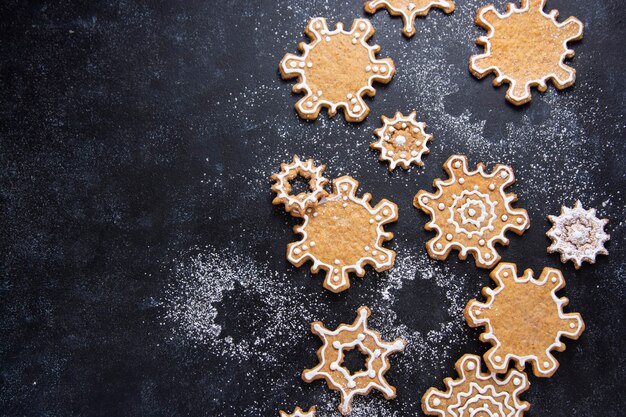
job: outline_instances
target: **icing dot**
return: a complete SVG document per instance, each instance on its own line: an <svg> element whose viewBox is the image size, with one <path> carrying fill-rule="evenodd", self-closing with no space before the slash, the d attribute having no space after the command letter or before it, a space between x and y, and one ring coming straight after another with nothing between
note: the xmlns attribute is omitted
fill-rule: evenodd
<svg viewBox="0 0 626 417"><path fill-rule="evenodd" d="M489 190L493 191L495 190L495 186L494 184L490 184L489 186Z"/></svg>
<svg viewBox="0 0 626 417"><path fill-rule="evenodd" d="M356 106L355 105L353 109L354 111L355 112L360 112L361 110L361 106L357 105Z"/></svg>
<svg viewBox="0 0 626 417"><path fill-rule="evenodd" d="M348 205L348 203L344 203L343 202L342 207L346 208Z"/></svg>
<svg viewBox="0 0 626 417"><path fill-rule="evenodd" d="M306 251L307 249L308 251L308 246L307 245L303 245L302 248L302 250Z"/></svg>
<svg viewBox="0 0 626 417"><path fill-rule="evenodd" d="M516 220L518 224L522 224L524 221L524 219L520 217L518 218L516 219L518 220Z"/></svg>
<svg viewBox="0 0 626 417"><path fill-rule="evenodd" d="M423 203L426 204L428 203L428 199L427 197L423 197L422 200ZM440 205L442 204L444 203L440 203Z"/></svg>
<svg viewBox="0 0 626 417"><path fill-rule="evenodd" d="M334 263L337 265L340 265L341 261L339 259L335 259Z"/></svg>
<svg viewBox="0 0 626 417"><path fill-rule="evenodd" d="M354 96L350 93L348 93L347 96L348 99L350 99Z"/></svg>
<svg viewBox="0 0 626 417"><path fill-rule="evenodd" d="M501 173L501 177L503 178L507 178L508 176L508 172L504 171Z"/></svg>
<svg viewBox="0 0 626 417"><path fill-rule="evenodd" d="M335 349L339 349L341 347L341 343L338 341L334 341L333 344L332 344Z"/></svg>
<svg viewBox="0 0 626 417"><path fill-rule="evenodd" d="M545 360L543 364L544 368L546 368L550 367L550 362L546 361Z"/></svg>
<svg viewBox="0 0 626 417"><path fill-rule="evenodd" d="M347 184L345 184L342 186L342 190L344 191L348 191L349 188Z"/></svg>
<svg viewBox="0 0 626 417"><path fill-rule="evenodd" d="M477 367L476 366L474 362L468 362L467 365L467 369L472 370L473 370Z"/></svg>
<svg viewBox="0 0 626 417"><path fill-rule="evenodd" d="M321 26L320 22L318 22L315 24L315 28L319 29Z"/></svg>
<svg viewBox="0 0 626 417"><path fill-rule="evenodd" d="M352 104L356 104L357 103L357 99L356 98L352 98L351 101Z"/></svg>
<svg viewBox="0 0 626 417"><path fill-rule="evenodd" d="M381 261L385 261L386 257L385 255L382 255L379 257Z"/></svg>
<svg viewBox="0 0 626 417"><path fill-rule="evenodd" d="M347 387L349 388L353 388L357 385L356 384L353 380L351 380L347 383Z"/></svg>
<svg viewBox="0 0 626 417"><path fill-rule="evenodd" d="M407 126L407 124L403 122L401 125L404 130Z"/></svg>
<svg viewBox="0 0 626 417"><path fill-rule="evenodd" d="M304 68L305 64L304 62L301 62L298 64L300 68Z"/></svg>
<svg viewBox="0 0 626 417"><path fill-rule="evenodd" d="M369 246L365 246L364 249L365 251L369 252L370 251L370 247Z"/></svg>
<svg viewBox="0 0 626 417"><path fill-rule="evenodd" d="M406 137L402 135L398 135L395 139L395 141L396 145L401 146L405 144L406 142Z"/></svg>
<svg viewBox="0 0 626 417"><path fill-rule="evenodd" d="M380 356L381 352L379 349L376 349L374 352L374 357L376 357L376 358Z"/></svg>
<svg viewBox="0 0 626 417"><path fill-rule="evenodd" d="M380 68L380 72L383 73L385 73L387 69L385 68L387 67L381 66Z"/></svg>
<svg viewBox="0 0 626 417"><path fill-rule="evenodd" d="M387 216L388 214L389 216L389 210L385 209L383 211L383 215Z"/></svg>
<svg viewBox="0 0 626 417"><path fill-rule="evenodd" d="M330 42L331 38L328 36L325 38L326 42Z"/></svg>
<svg viewBox="0 0 626 417"><path fill-rule="evenodd" d="M411 150L411 155L414 157L418 156L418 152L414 150L412 152Z"/></svg>
<svg viewBox="0 0 626 417"><path fill-rule="evenodd" d="M501 362L502 361L502 357L498 355L499 356L495 356L494 360L497 362Z"/></svg>
<svg viewBox="0 0 626 417"><path fill-rule="evenodd" d="M439 203L438 207L440 211L441 210L444 210L445 208L445 204L443 203ZM425 203L427 200L426 198L423 199Z"/></svg>
<svg viewBox="0 0 626 417"><path fill-rule="evenodd" d="M393 156L394 154L394 152L390 150L386 153L390 156Z"/></svg>
<svg viewBox="0 0 626 417"><path fill-rule="evenodd" d="M439 406L441 403L440 399L436 398L434 398L432 402L434 406Z"/></svg>
<svg viewBox="0 0 626 417"><path fill-rule="evenodd" d="M522 382L520 378L514 378L513 382L515 386L517 386L521 385Z"/></svg>
<svg viewBox="0 0 626 417"><path fill-rule="evenodd" d="M478 309L476 310L475 311L475 315L477 316L481 315L482 311Z"/></svg>
<svg viewBox="0 0 626 417"><path fill-rule="evenodd" d="M316 212L314 212L313 215L313 217L318 217L318 213Z"/></svg>
<svg viewBox="0 0 626 417"><path fill-rule="evenodd" d="M373 250L372 252L372 256L373 254L374 256L378 254L378 251L377 250Z"/></svg>
<svg viewBox="0 0 626 417"><path fill-rule="evenodd" d="M297 67L297 63L294 61L293 60L290 64L290 65L292 68L296 68Z"/></svg>
<svg viewBox="0 0 626 417"><path fill-rule="evenodd" d="M457 169L461 167L461 165L460 161L457 161L453 164L454 168L458 168Z"/></svg>
<svg viewBox="0 0 626 417"><path fill-rule="evenodd" d="M376 221L379 221L383 218L379 215L378 215L375 217Z"/></svg>
<svg viewBox="0 0 626 417"><path fill-rule="evenodd" d="M376 221L374 219L370 219L369 222L371 224L372 224Z"/></svg>
<svg viewBox="0 0 626 417"><path fill-rule="evenodd" d="M471 207L468 211L469 215L471 216L475 216L476 214L476 210L472 208Z"/></svg>
<svg viewBox="0 0 626 417"><path fill-rule="evenodd" d="M312 62L308 62L307 65L308 68L312 68L313 67L313 63Z"/></svg>
<svg viewBox="0 0 626 417"><path fill-rule="evenodd" d="M509 277L509 273L505 271L503 274L504 277Z"/></svg>
<svg viewBox="0 0 626 417"><path fill-rule="evenodd" d="M479 245L482 246L486 245L485 244L485 240L484 239L480 239L479 241Z"/></svg>
<svg viewBox="0 0 626 417"><path fill-rule="evenodd" d="M308 213L310 213L312 211L311 208L309 208L305 211Z"/></svg>
<svg viewBox="0 0 626 417"><path fill-rule="evenodd" d="M370 378L374 378L376 375L375 371L374 370L370 370L368 371L368 375Z"/></svg>
<svg viewBox="0 0 626 417"><path fill-rule="evenodd" d="M317 96L313 96L312 99L312 101L316 102L317 100L318 102L318 97Z"/></svg>
<svg viewBox="0 0 626 417"><path fill-rule="evenodd" d="M308 103L307 101L307 106L309 107L313 107L313 102L309 101Z"/></svg>
<svg viewBox="0 0 626 417"><path fill-rule="evenodd" d="M352 41L353 44L357 44L358 41L357 38L353 38Z"/></svg>
<svg viewBox="0 0 626 417"><path fill-rule="evenodd" d="M294 251L295 254L297 255L301 253L301 250L299 248L295 248Z"/></svg>
<svg viewBox="0 0 626 417"><path fill-rule="evenodd" d="M377 65L373 65L375 66L372 66L372 70L375 74L376 73L379 71L379 67Z"/></svg>
<svg viewBox="0 0 626 417"><path fill-rule="evenodd" d="M486 259L490 259L491 258L491 254L490 253L486 253L485 256Z"/></svg>
<svg viewBox="0 0 626 417"><path fill-rule="evenodd" d="M335 274L338 274L339 273L339 269L337 268L335 268L334 271Z"/></svg>
<svg viewBox="0 0 626 417"><path fill-rule="evenodd" d="M334 371L338 369L338 367L337 363L333 362L330 365L330 369Z"/></svg>
<svg viewBox="0 0 626 417"><path fill-rule="evenodd" d="M367 65L365 69L366 72L370 72L372 68L370 65Z"/></svg>
<svg viewBox="0 0 626 417"><path fill-rule="evenodd" d="M463 184L465 183L465 179L463 178L461 178L458 180L459 184Z"/></svg>
<svg viewBox="0 0 626 417"><path fill-rule="evenodd" d="M437 243L436 246L437 249L440 250L441 250L443 246L442 245L441 243Z"/></svg>
<svg viewBox="0 0 626 417"><path fill-rule="evenodd" d="M508 220L508 216L505 214L504 213L501 217L502 221L506 221Z"/></svg>
<svg viewBox="0 0 626 417"><path fill-rule="evenodd" d="M322 90L318 90L317 94L318 96L322 96Z"/></svg>
<svg viewBox="0 0 626 417"><path fill-rule="evenodd" d="M359 28L362 32L363 31L366 29L366 24L362 22L359 24Z"/></svg>
<svg viewBox="0 0 626 417"><path fill-rule="evenodd" d="M552 282L555 283L557 282L557 277L553 276L551 279Z"/></svg>
<svg viewBox="0 0 626 417"><path fill-rule="evenodd" d="M400 155L401 158L406 158L406 153L404 152L403 151Z"/></svg>
<svg viewBox="0 0 626 417"><path fill-rule="evenodd" d="M573 323L570 323L569 327L573 329L576 327L576 324L572 322Z"/></svg>
<svg viewBox="0 0 626 417"><path fill-rule="evenodd" d="M365 339L365 335L363 333L359 333L357 337L358 340L361 341Z"/></svg>
<svg viewBox="0 0 626 417"><path fill-rule="evenodd" d="M447 234L446 237L447 240L450 241L451 241L453 237L452 234Z"/></svg>
<svg viewBox="0 0 626 417"><path fill-rule="evenodd" d="M333 280L336 282L339 282L339 276L334 276Z"/></svg>
<svg viewBox="0 0 626 417"><path fill-rule="evenodd" d="M421 144L421 140L420 142L419 140L415 142L417 147L421 146L422 142Z"/></svg>

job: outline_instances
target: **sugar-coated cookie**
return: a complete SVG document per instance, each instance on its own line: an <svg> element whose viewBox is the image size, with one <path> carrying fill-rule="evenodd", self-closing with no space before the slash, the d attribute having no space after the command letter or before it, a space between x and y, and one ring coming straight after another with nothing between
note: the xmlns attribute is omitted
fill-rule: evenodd
<svg viewBox="0 0 626 417"><path fill-rule="evenodd" d="M486 327L480 337L481 341L490 343L494 346L484 355L485 362L492 372L501 373L506 372L511 362L515 362L518 369L522 370L528 361L532 364L534 375L538 377L551 377L556 371L559 364L552 354L552 350L561 351L565 350L565 345L561 340L562 336L577 340L584 330L584 323L579 313L564 313L563 308L570 301L566 298L559 298L555 293L566 286L561 270L545 267L538 279L534 279L532 271L528 268L522 277L518 277L516 265L511 263L501 263L489 275L497 285L495 289L484 287L482 293L488 300L483 303L472 299L467 305L464 312L467 323L472 327Z"/></svg>
<svg viewBox="0 0 626 417"><path fill-rule="evenodd" d="M433 182L438 192L430 193L422 190L414 197L414 206L430 215L431 221L425 225L425 229L437 231L437 235L426 243L426 247L430 256L436 259L445 260L453 249L459 250L459 258L466 259L469 252L473 255L477 266L483 268L493 268L501 258L495 247L496 243L509 244L505 234L509 230L521 235L531 224L526 210L510 207L517 199L516 194L506 194L505 189L515 182L512 167L497 164L492 173L486 173L483 164L478 164L477 169L473 171L468 170L467 157L460 155L452 155L443 166L450 178L446 180L437 179Z"/></svg>
<svg viewBox="0 0 626 417"><path fill-rule="evenodd" d="M423 166L422 156L429 153L428 142L432 140L432 135L425 133L425 123L416 121L416 113L412 112L409 116L405 116L398 111L392 119L382 115L383 126L375 131L378 140L370 145L371 148L380 151L379 160L384 161L389 163L389 171L393 171L398 165L407 170L412 163L418 166Z"/></svg>
<svg viewBox="0 0 626 417"><path fill-rule="evenodd" d="M315 207L320 199L328 195L324 187L329 181L321 175L325 169L325 165L315 166L313 159L305 161L300 160L299 155L294 155L292 163L287 164L285 163L281 164L281 172L272 175L271 179L275 181L271 188L277 195L272 202L275 205L283 204L287 212L296 217L302 217L306 209L311 207ZM292 195L291 181L298 177L308 180L309 192L302 192L296 195Z"/></svg>
<svg viewBox="0 0 626 417"><path fill-rule="evenodd" d="M479 79L493 72L497 75L492 84L498 86L504 83L510 84L505 99L516 105L521 105L532 100L531 87L536 86L538 90L544 92L547 88L547 82L551 80L558 89L565 89L575 82L575 70L569 66L564 64L564 60L574 56L574 50L568 49L567 42L583 39L583 24L572 16L562 23L557 22L558 11L552 10L549 14L543 11L546 0L521 0L521 8L509 2L506 14L499 14L493 5L480 8L477 13L476 24L488 31L487 35L477 38L477 44L485 47L485 53L470 58L470 72Z"/></svg>
<svg viewBox="0 0 626 417"><path fill-rule="evenodd" d="M293 92L306 94L296 105L296 109L301 118L312 120L317 119L322 107L327 107L329 116L334 116L339 108L343 108L345 119L350 122L359 122L365 119L369 112L369 108L363 99L363 95L374 96L376 91L373 87L373 82L389 83L395 73L395 67L392 59L377 59L376 54L381 48L377 45L371 45L367 43L375 31L370 21L366 19L355 19L349 32L345 31L342 24L338 22L336 30L329 30L326 20L320 17L311 19L305 31L311 42L298 44L302 56L287 54L280 62L279 69L283 79L298 78L298 83L293 88Z"/></svg>
<svg viewBox="0 0 626 417"><path fill-rule="evenodd" d="M358 181L348 176L344 176L333 181L333 194L319 201L317 207L308 208L305 212L303 224L295 227L294 231L302 235L302 239L287 246L287 258L292 264L299 267L307 261L312 261L311 271L317 273L320 269L326 271L324 287L333 292L342 292L350 287L349 273L354 272L358 277L363 277L365 273L364 266L370 264L379 272L392 268L395 260L396 252L382 246L383 242L392 239L393 233L384 231L384 225L398 220L397 205L383 198L374 208L370 204L371 196L368 192L361 198L357 197Z"/></svg>
<svg viewBox="0 0 626 417"><path fill-rule="evenodd" d="M397 391L386 380L384 376L390 367L388 355L404 350L406 342L399 338L392 342L386 342L382 340L380 334L368 327L368 318L372 311L367 307L363 306L358 309L357 319L351 325L342 324L334 331L329 330L320 322L314 322L311 326L311 331L322 339L324 345L316 352L320 363L313 368L304 370L302 377L304 381L309 382L318 379L325 379L330 389L341 391L341 400L338 410L344 415L351 413L351 403L354 395L366 395L373 389L381 391L387 400L395 397ZM367 357L364 370L357 371L353 375L343 364L345 352L354 349L359 349L362 354Z"/></svg>
<svg viewBox="0 0 626 417"><path fill-rule="evenodd" d="M608 219L599 219L596 215L596 209L585 210L580 201L576 201L574 208L562 207L560 216L548 216L553 226L546 234L552 241L552 245L547 248L548 253L560 252L562 263L572 260L576 269L580 268L583 262L595 263L596 255L609 255L603 244L611 238L604 230L604 226L608 223Z"/></svg>
<svg viewBox="0 0 626 417"><path fill-rule="evenodd" d="M440 391L431 386L422 398L422 409L426 415L445 417L476 416L509 417L522 417L530 407L528 403L520 400L519 396L530 387L526 373L515 370L511 370L501 379L494 372L486 373L482 372L480 357L475 355L465 354L456 362L455 367L459 376L456 380L449 377L444 380L446 391Z"/></svg>
<svg viewBox="0 0 626 417"><path fill-rule="evenodd" d="M449 14L453 12L455 8L454 1L450 0L369 0L364 4L365 11L372 14L382 8L386 8L391 16L401 16L404 24L402 31L405 36L412 37L415 33L415 29L414 25L415 19L419 16L426 16L429 12L431 8L438 8Z"/></svg>

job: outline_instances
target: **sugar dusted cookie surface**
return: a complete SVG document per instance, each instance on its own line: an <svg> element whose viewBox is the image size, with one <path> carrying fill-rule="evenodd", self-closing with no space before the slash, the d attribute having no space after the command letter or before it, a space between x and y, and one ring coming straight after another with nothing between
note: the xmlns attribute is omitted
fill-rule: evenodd
<svg viewBox="0 0 626 417"><path fill-rule="evenodd" d="M384 161L389 163L389 171L393 171L398 165L406 170L413 164L419 166L423 166L422 156L429 153L428 142L432 140L432 135L426 133L425 130L426 125L422 122L416 122L416 113L412 112L409 116L405 116L398 111L393 118L381 117L384 126L374 131L379 140L370 145L371 148L380 152L379 160Z"/></svg>
<svg viewBox="0 0 626 417"><path fill-rule="evenodd" d="M303 411L300 407L296 407L296 408L293 413L288 413L284 411L280 411L279 414L280 417L316 417L316 408L317 407L313 406L307 412Z"/></svg>
<svg viewBox="0 0 626 417"><path fill-rule="evenodd" d="M329 181L322 175L326 167L325 165L315 166L313 159L301 161L298 155L294 155L292 163L287 164L285 163L281 164L281 170L278 174L273 174L271 178L274 182L271 189L277 194L272 203L275 205L283 204L287 212L296 217L302 217L306 209L311 207L315 207L320 199L328 195L324 187ZM298 177L308 180L308 191L293 196L291 182Z"/></svg>
<svg viewBox="0 0 626 417"><path fill-rule="evenodd" d="M522 276L518 278L516 264L501 263L489 275L497 285L495 289L484 287L482 293L488 300L484 303L471 299L464 311L466 320L471 327L486 327L480 338L482 342L490 342L493 346L484 356L485 361L490 370L497 373L504 373L508 368L512 360L521 371L528 361L532 364L534 375L540 377L551 377L556 371L559 364L552 354L551 350L564 351L566 346L561 340L562 336L577 340L584 330L584 323L579 313L564 313L563 308L569 303L568 299L557 297L556 292L565 287L565 281L559 269L545 268L538 279L534 279L532 271L527 269Z"/></svg>
<svg viewBox="0 0 626 417"><path fill-rule="evenodd" d="M330 116L336 115L338 108L343 108L345 119L350 122L359 122L365 119L370 111L363 98L365 95L374 96L376 92L373 86L374 82L389 83L396 71L392 59L377 59L376 54L381 48L377 45L371 45L367 43L375 31L370 21L366 19L355 19L349 32L345 31L342 24L338 22L336 30L330 31L324 18L312 18L305 31L310 40L308 44L300 43L301 56L287 54L280 62L279 69L283 79L298 78L298 83L292 88L295 93L304 93L304 97L297 102L296 109L301 118L315 120L323 107L327 108Z"/></svg>
<svg viewBox="0 0 626 417"><path fill-rule="evenodd" d="M433 182L438 192L430 193L422 190L414 197L414 206L429 214L432 219L425 226L425 230L433 230L437 232L436 236L427 242L426 247L430 256L436 259L445 260L453 249L458 250L460 259L466 259L470 253L474 256L476 265L482 268L492 268L501 258L495 247L495 243L508 244L505 234L509 230L521 235L529 227L530 221L526 210L510 207L517 199L516 194L506 194L505 189L515 182L512 167L497 164L492 173L486 173L483 164L478 164L477 169L472 171L468 169L467 157L460 155L452 155L443 166L450 178L446 180L437 179Z"/></svg>
<svg viewBox="0 0 626 417"><path fill-rule="evenodd" d="M521 8L510 2L506 14L499 14L492 4L478 10L475 23L488 31L487 35L477 39L477 44L485 47L485 52L470 59L470 72L479 79L493 72L497 75L493 83L496 87L507 82L509 86L506 96L507 100L517 106L528 102L532 99L531 87L536 86L538 90L544 92L547 88L547 82L551 80L558 89L565 89L575 82L575 70L569 66L564 64L564 60L574 56L574 51L569 49L566 43L582 39L583 25L578 19L571 17L562 23L557 22L558 11L554 10L549 13L543 11L546 0L521 0Z"/></svg>
<svg viewBox="0 0 626 417"><path fill-rule="evenodd" d="M311 331L322 339L324 345L316 352L320 363L313 368L304 370L302 377L304 381L309 382L318 379L325 379L330 389L341 391L341 400L338 410L344 415L351 413L351 403L354 395L366 395L373 389L381 391L387 400L395 397L396 391L386 380L384 376L390 366L388 356L404 349L406 342L400 338L390 343L383 341L379 333L369 328L368 319L371 313L369 307L360 307L355 321L351 325L342 324L334 331L329 330L320 322L314 322L311 326ZM365 369L352 373L343 365L345 352L357 348L366 358Z"/></svg>
<svg viewBox="0 0 626 417"><path fill-rule="evenodd" d="M392 16L401 16L403 20L404 26L402 31L405 36L412 37L415 33L415 28L414 24L415 20L418 16L426 16L432 8L437 8L441 9L446 13L452 13L455 8L454 1L450 0L370 0L365 3L365 11L369 13L376 13L378 9L386 8Z"/></svg>
<svg viewBox="0 0 626 417"><path fill-rule="evenodd" d="M333 193L328 197L321 200L317 206L306 210L303 224L294 228L295 232L302 235L302 239L287 246L287 259L296 266L300 266L309 260L313 262L311 271L315 273L321 269L327 272L323 287L333 292L340 292L350 288L349 273L354 272L361 278L365 273L364 266L368 264L373 266L377 272L383 271L393 267L396 252L381 246L384 242L391 239L394 234L384 231L384 225L396 221L398 217L397 205L387 200L382 200L373 208L369 203L371 195L367 193L361 198L356 196L358 182L349 176L344 176L333 181Z"/></svg>
<svg viewBox="0 0 626 417"><path fill-rule="evenodd" d="M519 396L530 387L526 373L511 369L502 379L492 372L486 373L481 371L481 361L479 356L467 354L459 359L455 365L459 377L455 379L445 378L446 391L440 391L433 387L429 388L422 398L422 409L426 415L445 417L474 416L481 416L522 417L530 407L528 403L520 400Z"/></svg>
<svg viewBox="0 0 626 417"><path fill-rule="evenodd" d="M596 215L596 209L585 210L579 200L573 208L562 206L560 216L548 216L554 226L545 234L552 240L552 244L547 248L548 253L560 252L561 256L561 261L565 263L570 260L574 262L575 268L579 269L584 261L594 264L597 255L609 255L603 244L611 238L604 230L604 226L608 223L608 219L599 219Z"/></svg>

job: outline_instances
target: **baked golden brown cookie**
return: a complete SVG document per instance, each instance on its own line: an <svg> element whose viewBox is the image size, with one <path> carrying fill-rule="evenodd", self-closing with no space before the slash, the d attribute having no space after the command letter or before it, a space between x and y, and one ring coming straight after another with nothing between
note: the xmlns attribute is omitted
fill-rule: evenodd
<svg viewBox="0 0 626 417"><path fill-rule="evenodd" d="M426 247L430 256L439 260L445 260L453 249L459 250L459 259L466 259L470 253L474 256L476 265L482 268L493 268L501 258L495 247L495 243L508 244L505 233L510 230L520 235L529 227L530 221L526 210L513 208L510 205L517 200L516 194L506 194L505 189L515 182L512 167L497 164L491 174L486 173L483 164L478 164L477 169L473 171L468 170L467 157L460 155L452 155L443 166L450 178L446 180L436 179L433 184L438 190L433 194L422 190L414 197L414 206L429 214L432 220L425 225L425 230L435 230L438 234L426 243Z"/></svg>
<svg viewBox="0 0 626 417"><path fill-rule="evenodd" d="M516 265L511 263L501 263L489 275L497 285L495 289L484 287L482 293L488 299L484 304L474 299L468 303L464 312L466 320L471 327L486 327L480 337L481 341L490 343L494 346L483 356L491 372L502 373L508 369L511 361L515 362L518 369L522 370L529 361L532 365L534 375L538 377L551 377L556 371L559 364L552 354L552 350L565 351L565 344L560 340L563 336L577 340L584 330L584 323L579 313L564 313L563 309L568 303L569 299L557 297L556 292L565 287L565 281L559 269L545 268L538 279L534 279L532 270L527 269L522 277L518 277Z"/></svg>
<svg viewBox="0 0 626 417"><path fill-rule="evenodd" d="M310 159L306 161L301 161L298 155L294 155L292 163L287 164L285 163L281 164L281 172L272 175L271 179L276 182L270 188L276 193L276 197L273 199L272 204L277 205L283 204L287 212L296 217L302 217L306 209L311 207L315 207L320 199L328 195L324 187L329 181L321 175L326 167L325 165L315 166L314 161ZM291 183L297 176L308 180L309 191L293 195Z"/></svg>
<svg viewBox="0 0 626 417"><path fill-rule="evenodd" d="M495 373L485 373L481 371L481 362L479 356L466 354L456 362L455 367L460 377L453 379L449 377L444 380L446 391L441 391L431 387L424 395L422 399L422 409L426 415L445 417L472 416L483 417L522 417L530 407L528 403L520 400L519 396L530 387L526 373L511 369L503 378L499 378Z"/></svg>
<svg viewBox="0 0 626 417"><path fill-rule="evenodd" d="M429 12L431 8L438 8L449 14L453 12L455 8L455 3L451 0L370 0L365 3L365 11L372 14L378 10L383 8L387 9L390 15L395 16L401 16L403 20L404 26L402 31L405 36L412 37L415 33L415 29L414 25L415 19L419 16L426 16Z"/></svg>
<svg viewBox="0 0 626 417"><path fill-rule="evenodd" d="M392 239L393 233L384 231L384 225L396 221L398 217L397 205L384 199L373 208L369 203L371 196L368 192L361 198L356 196L358 182L349 176L344 176L333 181L333 193L319 202L317 207L306 209L303 224L295 227L294 231L302 235L302 239L287 246L287 259L294 265L299 267L308 260L312 261L311 271L317 273L320 269L326 271L324 287L333 292L342 292L350 287L349 273L353 272L362 278L365 273L364 266L370 264L379 272L392 268L395 260L395 251L382 247L383 242Z"/></svg>
<svg viewBox="0 0 626 417"><path fill-rule="evenodd" d="M412 163L418 166L423 166L422 156L429 153L428 142L432 140L432 135L428 134L424 130L426 126L424 122L417 122L416 117L416 113L412 112L409 116L405 116L398 111L393 118L381 117L384 126L375 130L375 134L379 139L370 145L371 148L380 151L379 160L384 161L389 163L389 171L393 171L398 165L407 170Z"/></svg>
<svg viewBox="0 0 626 417"><path fill-rule="evenodd" d="M303 411L300 407L296 407L296 408L293 413L288 413L284 411L279 411L279 413L280 417L315 417L316 415L316 408L317 407L313 406L306 412Z"/></svg>
<svg viewBox="0 0 626 417"><path fill-rule="evenodd" d="M373 86L373 82L389 83L395 73L395 67L391 59L377 59L376 54L381 48L377 45L370 46L367 42L375 31L370 21L366 19L355 19L349 32L345 31L342 24L338 22L336 30L329 30L326 20L320 17L311 19L304 33L312 40L309 44L299 43L301 56L287 54L280 63L279 69L283 79L298 78L298 83L293 88L293 92L306 94L296 105L296 109L301 118L312 120L317 118L322 108L327 107L329 116L334 116L339 108L343 108L345 119L350 122L359 122L365 119L369 112L369 108L363 99L363 95L374 96L376 92Z"/></svg>
<svg viewBox="0 0 626 417"><path fill-rule="evenodd" d="M551 80L558 89L565 89L575 82L575 70L564 64L564 60L574 56L574 51L569 49L566 43L582 39L583 33L583 24L572 16L562 23L557 22L558 11L554 10L549 13L543 11L546 0L521 0L521 8L509 2L506 14L499 14L493 5L480 8L477 13L476 24L488 31L487 36L477 38L477 44L485 47L485 52L470 59L470 72L479 79L493 72L497 75L492 84L497 87L503 83L509 83L506 99L517 106L529 102L532 98L531 87L536 86L541 93L547 89L547 82Z"/></svg>
<svg viewBox="0 0 626 417"><path fill-rule="evenodd" d="M373 389L381 391L387 400L395 397L396 391L386 380L384 376L390 366L388 356L404 349L406 342L399 338L392 342L383 341L379 333L369 328L367 320L371 313L368 307L363 306L358 309L357 319L351 325L342 324L334 331L329 330L320 322L314 322L311 326L311 331L322 339L324 345L316 352L320 363L313 368L304 370L302 377L304 381L309 382L318 379L325 379L330 389L341 391L341 400L338 410L344 415L351 413L351 403L354 395L366 395ZM345 352L353 349L359 349L362 354L367 357L365 369L352 373L343 365Z"/></svg>

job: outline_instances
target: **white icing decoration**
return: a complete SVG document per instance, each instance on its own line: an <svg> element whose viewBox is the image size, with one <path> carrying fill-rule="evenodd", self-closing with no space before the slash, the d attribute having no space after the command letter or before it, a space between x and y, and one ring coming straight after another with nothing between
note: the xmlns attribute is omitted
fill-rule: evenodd
<svg viewBox="0 0 626 417"><path fill-rule="evenodd" d="M300 407L296 407L296 408L293 413L289 414L289 413L283 411L279 411L279 413L280 417L316 417L316 408L317 407L313 406L306 412L303 411Z"/></svg>
<svg viewBox="0 0 626 417"><path fill-rule="evenodd" d="M304 213L310 212L312 206L315 206L319 200L327 194L324 188L328 181L322 174L325 169L325 165L315 166L312 159L302 161L298 155L294 155L293 160L290 164L282 164L281 171L277 174L272 175L272 179L276 182L272 185L272 189L277 195L273 202L275 204L282 203L285 199L285 210L296 216L300 216ZM297 172L309 181L309 191L295 196L287 192L288 183L290 182L289 177L293 172Z"/></svg>
<svg viewBox="0 0 626 417"><path fill-rule="evenodd" d="M405 36L410 37L415 34L414 22L417 16L424 16L428 14L431 8L435 7L442 9L446 13L451 13L455 7L453 0L429 0L419 7L412 1L407 4L403 1L385 0L369 0L365 6L365 10L369 13L374 13L379 9L386 8L392 16L401 16L403 20L403 27L402 31Z"/></svg>

